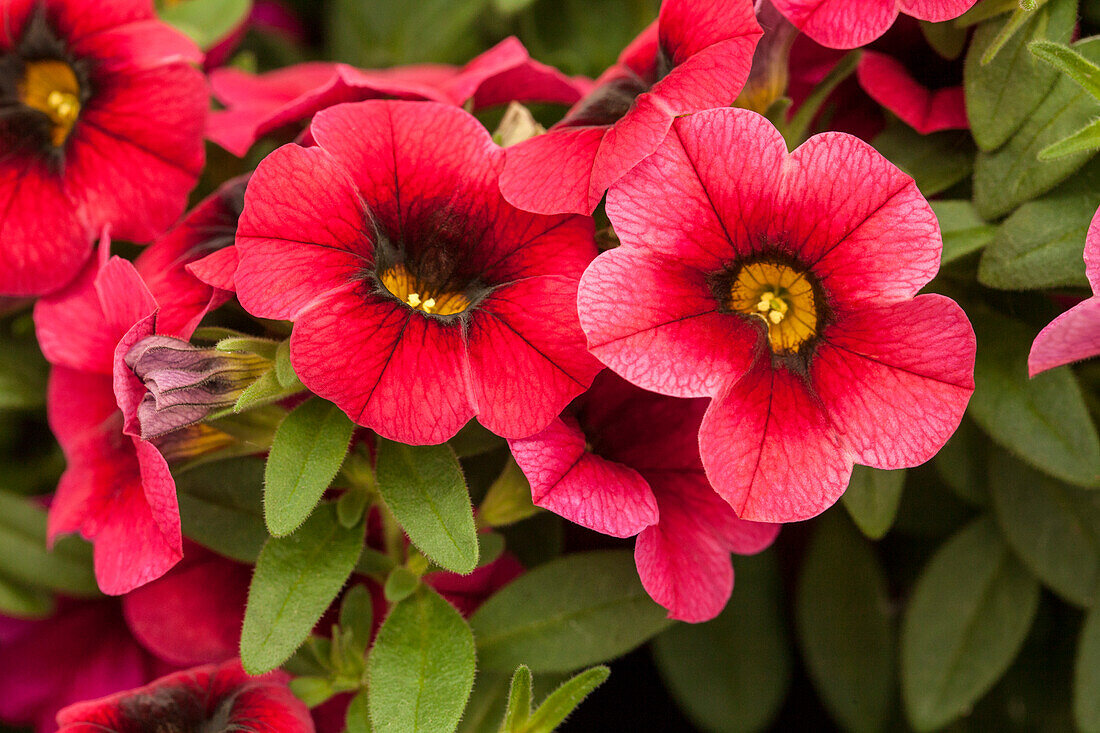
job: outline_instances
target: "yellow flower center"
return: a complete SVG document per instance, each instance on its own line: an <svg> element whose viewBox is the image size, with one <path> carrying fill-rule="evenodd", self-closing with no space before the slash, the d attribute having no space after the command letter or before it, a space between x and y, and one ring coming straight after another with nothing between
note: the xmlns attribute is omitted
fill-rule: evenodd
<svg viewBox="0 0 1100 733"><path fill-rule="evenodd" d="M430 286L419 282L408 271L404 265L398 264L386 270L380 277L382 284L390 293L410 307L431 315L453 315L461 313L468 309L471 304L465 293L447 291L438 292Z"/></svg>
<svg viewBox="0 0 1100 733"><path fill-rule="evenodd" d="M67 63L57 60L26 61L23 78L18 84L17 89L20 101L26 106L40 111L46 114L52 123L51 134L51 142L56 147L62 147L80 115L81 108L79 83L75 73Z"/></svg>
<svg viewBox="0 0 1100 733"><path fill-rule="evenodd" d="M731 310L747 315L761 318L766 324L770 348L776 354L794 354L818 332L818 310L813 287L806 274L784 264L764 261L744 265L738 273L731 286L728 305Z"/></svg>

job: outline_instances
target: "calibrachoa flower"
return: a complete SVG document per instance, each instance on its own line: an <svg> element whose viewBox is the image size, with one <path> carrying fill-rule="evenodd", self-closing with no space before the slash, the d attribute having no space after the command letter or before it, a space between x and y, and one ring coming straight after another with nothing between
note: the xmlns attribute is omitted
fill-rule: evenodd
<svg viewBox="0 0 1100 733"><path fill-rule="evenodd" d="M782 137L764 118L746 110L721 109L679 118L661 148L609 191L607 211L623 246L602 254L584 273L578 299L581 321L593 353L625 378L644 388L679 397L713 397L699 431L702 459L709 481L742 518L780 523L814 516L835 502L846 486L854 462L891 469L919 464L934 455L956 428L973 389L974 335L966 316L954 302L936 294L913 297L936 273L942 245L935 216L911 180L859 139L834 132L815 136L788 156Z"/></svg>
<svg viewBox="0 0 1100 733"><path fill-rule="evenodd" d="M250 677L244 673L236 659L218 666L210 665L168 675L140 688L69 706L57 714L59 733L99 733L108 730L118 733L139 733L152 730L191 731L240 731L244 733L313 733L314 729L307 707L290 692L285 683L286 676L278 672L260 677Z"/></svg>
<svg viewBox="0 0 1100 733"><path fill-rule="evenodd" d="M762 32L756 20L751 0L664 0L659 18L623 51L617 63L600 76L593 91L575 105L562 121L552 127L547 133L510 147L500 185L506 200L525 210L549 214L566 212L590 215L609 186L655 149L668 132L676 115L732 104L747 79L755 47Z"/></svg>
<svg viewBox="0 0 1100 733"><path fill-rule="evenodd" d="M833 48L849 49L865 45L882 35L893 23L900 12L921 20L939 22L956 18L972 7L977 0L771 0L777 9L802 31L820 44Z"/></svg>
<svg viewBox="0 0 1100 733"><path fill-rule="evenodd" d="M189 39L154 18L151 0L118 0L108 3L85 0L1 0L0 9L5 31L0 36L0 93L5 107L0 132L5 153L0 163L0 196L6 203L0 226L0 295L36 295L52 291L72 280L91 252L94 239L108 223L116 237L144 243L162 232L180 213L204 163L202 133L208 97L202 74L190 65L201 62L203 56Z"/></svg>
<svg viewBox="0 0 1100 733"><path fill-rule="evenodd" d="M307 120L318 111L341 103L383 98L437 101L461 106L469 102L475 110L514 101L572 104L591 88L591 81L581 78L571 79L556 69L533 60L518 39L511 36L460 68L441 65L421 65L379 70L363 70L340 63L309 62L258 75L230 68L213 71L210 78L213 94L228 109L211 113L207 128L208 138L235 155L243 156L257 139L280 128Z"/></svg>
<svg viewBox="0 0 1100 733"><path fill-rule="evenodd" d="M515 209L501 198L497 182L504 155L477 120L459 108L434 103L377 101L343 105L319 113L310 128L317 147L284 146L262 161L250 182L237 235L238 268L234 279L242 307L258 317L292 320L291 359L299 378L313 392L336 403L356 422L394 440L415 444L443 442L475 415L489 429L508 438L526 436L544 428L570 400L587 387L600 367L586 350L574 307L578 277L595 253L593 222L587 217L534 215Z"/></svg>
<svg viewBox="0 0 1100 733"><path fill-rule="evenodd" d="M1091 221L1086 238L1084 253L1086 274L1092 289L1093 295L1056 318L1039 333L1032 345L1028 360L1029 376L1034 376L1049 369L1100 354L1100 209Z"/></svg>
<svg viewBox="0 0 1100 733"><path fill-rule="evenodd" d="M545 430L529 438L509 441L511 451L531 483L534 503L590 529L618 537L638 535L634 556L646 592L670 611L670 617L693 622L705 621L719 614L734 587L729 553L750 554L766 548L778 534L779 526L740 520L708 483L699 456L697 435L707 400L682 400L641 390L607 370L597 377L590 389Z"/></svg>

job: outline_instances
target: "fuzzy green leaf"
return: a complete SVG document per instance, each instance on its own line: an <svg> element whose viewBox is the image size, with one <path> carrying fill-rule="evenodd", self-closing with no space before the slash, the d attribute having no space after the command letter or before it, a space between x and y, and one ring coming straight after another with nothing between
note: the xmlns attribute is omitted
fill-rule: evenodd
<svg viewBox="0 0 1100 733"><path fill-rule="evenodd" d="M379 733L442 733L455 730L473 686L475 667L474 638L467 623L455 609L431 589L422 585L416 593L394 606L379 631L368 660L369 709L373 729Z"/></svg>
<svg viewBox="0 0 1100 733"><path fill-rule="evenodd" d="M997 226L986 222L979 217L971 202L964 200L941 200L930 202L940 225L943 242L943 249L941 257L941 266L945 265L980 250L992 241L997 231Z"/></svg>
<svg viewBox="0 0 1100 733"><path fill-rule="evenodd" d="M524 729L531 712L532 678L529 668L525 665L520 665L516 669L512 677L504 720L501 729L501 733L518 733Z"/></svg>
<svg viewBox="0 0 1100 733"><path fill-rule="evenodd" d="M552 733L565 719L589 694L606 681L611 671L605 666L599 666L581 672L565 682L547 697L531 716L526 726L520 730L531 733Z"/></svg>
<svg viewBox="0 0 1100 733"><path fill-rule="evenodd" d="M1039 40L1029 43L1029 50L1036 56L1071 78L1094 98L1100 101L1100 67L1074 49L1064 44Z"/></svg>
<svg viewBox="0 0 1100 733"><path fill-rule="evenodd" d="M44 510L22 497L0 491L0 572L12 580L29 587L40 587L63 592L68 595L83 596L98 596L99 592L94 574L91 545L75 537L60 538L52 550L48 550L46 541L47 517Z"/></svg>
<svg viewBox="0 0 1100 733"><path fill-rule="evenodd" d="M408 535L412 543L437 565L457 573L467 574L478 565L479 547L470 499L461 468L453 450L448 445L424 446L408 446L380 438L377 457L377 488L386 504Z"/></svg>
<svg viewBox="0 0 1100 733"><path fill-rule="evenodd" d="M249 592L241 637L241 660L245 670L252 674L263 674L280 665L300 646L342 587L356 565L364 540L364 525L346 529L337 522L334 505L324 504L319 507L299 529L286 538L270 538L259 555Z"/></svg>
<svg viewBox="0 0 1100 733"><path fill-rule="evenodd" d="M1100 733L1100 603L1095 603L1085 620L1078 643L1074 674L1073 697L1073 709L1075 722L1082 733Z"/></svg>
<svg viewBox="0 0 1100 733"><path fill-rule="evenodd" d="M921 192L926 196L931 196L948 188L969 176L974 166L976 150L968 134L962 131L945 131L922 135L898 120L891 120L884 131L874 138L873 145L877 150L906 173L914 178Z"/></svg>
<svg viewBox="0 0 1100 733"><path fill-rule="evenodd" d="M918 731L937 730L966 712L1003 674L1017 654L1031 626L1039 602L1039 584L1016 560L990 520L984 517L974 521L944 544L922 571L904 615L901 638L901 673L903 698L909 723Z"/></svg>
<svg viewBox="0 0 1100 733"><path fill-rule="evenodd" d="M477 639L482 668L507 672L524 663L534 672L568 671L614 658L636 647L668 625L665 611L651 600L640 583L631 552L609 551L572 554L537 567L521 576L487 600L470 619Z"/></svg>
<svg viewBox="0 0 1100 733"><path fill-rule="evenodd" d="M253 458L240 458L197 466L176 476L177 493L183 532L190 539L224 556L249 564L254 563L269 536L262 517L262 485L264 461Z"/></svg>
<svg viewBox="0 0 1100 733"><path fill-rule="evenodd" d="M346 713L345 723L346 733L371 733L371 728L369 714L368 692L364 690L356 694L356 695L349 704Z"/></svg>
<svg viewBox="0 0 1100 733"><path fill-rule="evenodd" d="M940 477L958 497L975 506L985 506L989 502L986 464L989 440L970 418L964 418L958 429L933 459L934 465Z"/></svg>
<svg viewBox="0 0 1100 733"><path fill-rule="evenodd" d="M365 585L357 584L350 588L344 595L341 604L339 615L339 625L346 638L350 637L349 647L360 655L364 653L369 643L372 629L373 613L373 606L370 594Z"/></svg>
<svg viewBox="0 0 1100 733"><path fill-rule="evenodd" d="M293 409L277 429L265 469L264 515L267 527L274 537L285 536L294 531L310 514L337 473L345 457L355 427L339 407L319 398L312 398Z"/></svg>
<svg viewBox="0 0 1100 733"><path fill-rule="evenodd" d="M849 485L842 498L845 507L863 534L872 539L878 539L884 536L891 527L896 516L905 480L905 470L880 470L858 465L854 468Z"/></svg>
<svg viewBox="0 0 1100 733"><path fill-rule="evenodd" d="M34 619L47 617L54 611L55 605L53 595L44 589L29 587L0 574L0 613L9 616L20 618Z"/></svg>
<svg viewBox="0 0 1100 733"><path fill-rule="evenodd" d="M20 339L4 337L0 344L0 409L31 409L38 408L45 404L46 386L49 367L33 339Z"/></svg>
<svg viewBox="0 0 1100 733"><path fill-rule="evenodd" d="M398 566L393 569L388 576L384 585L384 597L391 603L397 603L405 599L415 591L420 583L420 577L403 566Z"/></svg>
<svg viewBox="0 0 1100 733"><path fill-rule="evenodd" d="M204 50L212 48L246 20L252 6L251 0L190 0L186 2L164 3L158 2L157 12L161 19L186 34Z"/></svg>
<svg viewBox="0 0 1100 733"><path fill-rule="evenodd" d="M1076 132L1040 151L1038 157L1040 161L1047 161L1082 152L1093 153L1100 148L1100 120L1094 120Z"/></svg>

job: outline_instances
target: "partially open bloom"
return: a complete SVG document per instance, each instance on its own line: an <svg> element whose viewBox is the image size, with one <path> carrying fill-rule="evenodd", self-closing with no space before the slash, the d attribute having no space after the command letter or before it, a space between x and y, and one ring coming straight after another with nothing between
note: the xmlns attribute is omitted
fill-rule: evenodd
<svg viewBox="0 0 1100 733"><path fill-rule="evenodd" d="M243 156L257 139L281 128L306 121L318 111L341 103L383 98L445 102L459 106L470 103L475 110L514 101L573 104L590 88L591 80L569 78L556 69L532 60L519 40L511 36L460 68L441 65L421 65L379 70L364 70L338 63L310 62L258 75L229 68L213 71L210 78L214 95L228 109L211 113L207 131L209 138L235 155Z"/></svg>
<svg viewBox="0 0 1100 733"><path fill-rule="evenodd" d="M354 421L392 439L412 444L439 443L451 437L475 414L485 427L508 438L536 433L589 384L600 366L585 349L574 306L579 275L595 254L593 223L589 218L572 216L545 217L517 210L502 200L497 185L503 154L477 120L459 108L434 103L377 101L339 106L319 113L310 128L317 147L284 146L263 160L251 180L237 234L238 268L234 277L240 304L255 316L294 321L290 357L299 378L310 390L340 406Z"/></svg>
<svg viewBox="0 0 1100 733"><path fill-rule="evenodd" d="M625 378L641 387L674 396L712 398L699 432L702 461L711 484L744 520L784 522L812 517L833 504L845 488L854 462L891 470L929 460L956 429L973 388L974 334L964 313L953 301L935 294L913 297L936 273L942 245L935 216L911 180L860 140L836 132L816 136L788 155L782 136L762 117L743 109L720 109L679 118L661 148L609 191L607 211L623 245L600 256L585 272L577 301L591 352ZM630 293L661 293L661 298L623 298Z"/></svg>
<svg viewBox="0 0 1100 733"><path fill-rule="evenodd" d="M1093 295L1056 318L1038 334L1032 345L1028 361L1029 375L1033 377L1046 370L1076 361L1100 355L1100 209L1091 221L1086 238L1084 256L1086 274L1092 289Z"/></svg>
<svg viewBox="0 0 1100 733"><path fill-rule="evenodd" d="M245 674L236 659L221 665L201 667L168 675L140 688L69 706L57 714L59 733L100 733L107 730L123 733L141 733L152 730L183 731L246 731L253 733L313 733L314 729L307 707L290 692L281 673L252 678Z"/></svg>
<svg viewBox="0 0 1100 733"><path fill-rule="evenodd" d="M862 46L881 36L893 23L900 12L921 20L939 22L956 18L972 7L977 0L771 0L779 11L803 32L824 46L847 49Z"/></svg>
<svg viewBox="0 0 1100 733"><path fill-rule="evenodd" d="M95 238L106 224L118 238L145 243L160 233L179 215L204 163L202 131L208 101L203 76L191 64L200 62L203 54L184 36L155 18L150 0L119 0L108 3L91 3L86 0L3 0L0 4L4 33L0 35L0 93L4 108L0 128L5 153L0 163L0 196L7 204L0 225L0 295L37 295L52 291L72 280L89 255Z"/></svg>
<svg viewBox="0 0 1100 733"><path fill-rule="evenodd" d="M741 521L708 483L700 460L697 436L707 400L682 400L641 390L607 370L597 377L590 389L545 430L529 438L509 441L512 452L531 484L534 503L590 529L618 537L638 535L635 557L642 583L651 596L670 611L670 617L693 622L705 621L719 614L734 587L729 553L750 554L766 548L778 533L779 525Z"/></svg>
<svg viewBox="0 0 1100 733"><path fill-rule="evenodd" d="M622 52L617 63L600 76L593 91L575 105L562 120L546 133L510 148L500 186L507 201L523 209L544 214L565 213L591 214L607 189L641 159L653 152L668 132L676 115L732 104L747 79L755 47L762 32L756 20L752 0L664 0L658 21L651 25Z"/></svg>

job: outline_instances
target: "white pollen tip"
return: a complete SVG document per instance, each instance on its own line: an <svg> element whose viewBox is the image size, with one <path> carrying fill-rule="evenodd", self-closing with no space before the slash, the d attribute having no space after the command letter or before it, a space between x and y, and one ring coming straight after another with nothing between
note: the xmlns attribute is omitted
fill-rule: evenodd
<svg viewBox="0 0 1100 733"><path fill-rule="evenodd" d="M777 310L772 310L768 315L770 321L774 324L779 324L784 318L784 314Z"/></svg>

